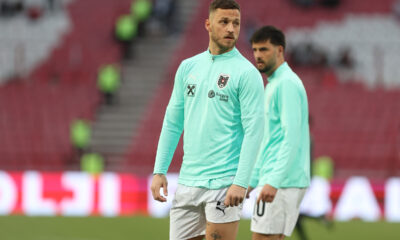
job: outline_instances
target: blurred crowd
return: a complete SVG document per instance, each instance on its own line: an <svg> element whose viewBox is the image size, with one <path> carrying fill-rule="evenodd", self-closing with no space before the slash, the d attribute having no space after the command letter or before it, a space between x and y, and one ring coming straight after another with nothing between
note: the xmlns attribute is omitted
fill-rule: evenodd
<svg viewBox="0 0 400 240"><path fill-rule="evenodd" d="M334 8L340 5L341 1L339 0L291 0L293 3L301 7L307 8L312 7L320 6L330 8Z"/></svg>
<svg viewBox="0 0 400 240"><path fill-rule="evenodd" d="M45 13L49 13L54 12L62 8L63 4L62 3L63 0L0 0L0 18L5 19L10 18L17 16L24 15L28 16L32 20L36 20L43 16Z"/></svg>
<svg viewBox="0 0 400 240"><path fill-rule="evenodd" d="M115 24L115 38L121 45L121 50L125 59L128 59L132 57L132 46L137 38L144 37L148 35L157 36L167 36L174 33L179 30L176 27L174 16L176 11L176 0L135 0L137 1L132 1L130 13L119 16Z"/></svg>

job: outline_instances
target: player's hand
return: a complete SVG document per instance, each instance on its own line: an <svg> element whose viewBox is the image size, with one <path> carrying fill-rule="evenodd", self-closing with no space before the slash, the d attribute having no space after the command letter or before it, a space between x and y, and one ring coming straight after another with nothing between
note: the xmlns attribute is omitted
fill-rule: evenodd
<svg viewBox="0 0 400 240"><path fill-rule="evenodd" d="M257 199L257 203L259 203L261 201L271 203L269 202L273 202L274 199L277 191L277 189L270 185L266 184L265 184L262 189Z"/></svg>
<svg viewBox="0 0 400 240"><path fill-rule="evenodd" d="M226 196L224 203L225 206L232 206L230 207L237 206L243 202L246 192L246 188L236 185L231 185L228 190Z"/></svg>
<svg viewBox="0 0 400 240"><path fill-rule="evenodd" d="M250 186L248 186L246 196L247 200L250 196L251 191L255 189L254 188Z"/></svg>
<svg viewBox="0 0 400 240"><path fill-rule="evenodd" d="M152 195L154 200L162 202L166 202L168 200L164 196L168 196L168 190L167 188L168 184L166 176L162 174L155 174L153 177L152 181L151 188ZM160 188L163 188L163 192L164 195L163 197L160 193Z"/></svg>

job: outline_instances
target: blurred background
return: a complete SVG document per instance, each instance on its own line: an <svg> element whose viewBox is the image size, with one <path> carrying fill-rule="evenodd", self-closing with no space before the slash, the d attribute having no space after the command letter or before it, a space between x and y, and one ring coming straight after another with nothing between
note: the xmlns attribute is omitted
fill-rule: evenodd
<svg viewBox="0 0 400 240"><path fill-rule="evenodd" d="M168 204L159 205L148 196L149 177L152 173L158 140L166 107L171 93L175 72L181 61L207 49L208 35L203 24L208 15L208 0L0 0L0 239L90 239L168 239ZM241 32L237 48L254 63L249 38L256 29L264 25L274 25L285 31L287 42L286 59L305 85L309 100L312 149L313 182L302 206L303 228L296 230L291 239L399 239L400 232L400 0L237 0L241 6ZM168 172L179 172L183 151L180 143ZM250 239L249 220L242 220L238 239ZM176 174L170 174L170 199L176 184ZM251 214L252 201L247 201L243 216Z"/></svg>

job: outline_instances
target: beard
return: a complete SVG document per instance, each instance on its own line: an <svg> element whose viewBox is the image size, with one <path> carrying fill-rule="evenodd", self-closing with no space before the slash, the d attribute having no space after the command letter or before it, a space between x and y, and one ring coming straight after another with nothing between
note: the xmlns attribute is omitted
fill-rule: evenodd
<svg viewBox="0 0 400 240"><path fill-rule="evenodd" d="M266 73L270 72L273 68L273 66L269 65L267 67L267 64L264 68L260 69L257 69L262 73Z"/></svg>
<svg viewBox="0 0 400 240"><path fill-rule="evenodd" d="M264 67L263 68L259 68L257 67L260 72L263 73L267 73L271 72L274 68L276 64L276 59L271 59L270 61L266 62L265 62L261 60L257 60L257 63L259 63L259 62L264 64Z"/></svg>
<svg viewBox="0 0 400 240"><path fill-rule="evenodd" d="M234 47L236 45L237 39L232 40L231 43L223 43L224 38L219 38L213 34L211 34L211 40L217 45L221 52L225 52L230 49Z"/></svg>

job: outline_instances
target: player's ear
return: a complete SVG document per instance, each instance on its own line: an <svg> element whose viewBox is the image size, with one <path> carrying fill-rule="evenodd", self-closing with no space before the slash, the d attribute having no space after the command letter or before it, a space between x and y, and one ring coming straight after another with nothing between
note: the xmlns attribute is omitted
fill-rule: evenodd
<svg viewBox="0 0 400 240"><path fill-rule="evenodd" d="M279 45L278 48L279 53L284 54L284 50L283 46Z"/></svg>
<svg viewBox="0 0 400 240"><path fill-rule="evenodd" d="M210 29L210 21L211 20L207 19L205 21L205 27L208 32L212 31Z"/></svg>

